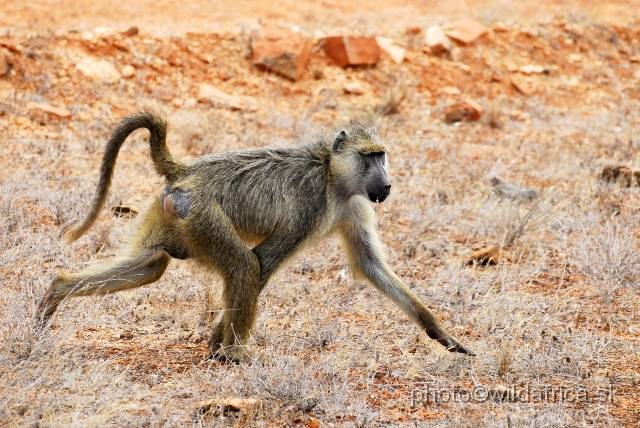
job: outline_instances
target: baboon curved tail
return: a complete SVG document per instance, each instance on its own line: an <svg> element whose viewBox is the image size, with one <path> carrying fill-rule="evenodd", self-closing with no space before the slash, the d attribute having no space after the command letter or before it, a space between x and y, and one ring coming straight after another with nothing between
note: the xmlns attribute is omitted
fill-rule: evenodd
<svg viewBox="0 0 640 428"><path fill-rule="evenodd" d="M105 203L112 179L118 153L126 138L134 131L143 127L150 131L150 153L156 170L160 175L165 176L168 182L174 182L184 174L187 168L185 164L175 159L170 153L166 145L166 123L163 119L146 112L142 112L123 119L118 127L113 133L107 144L101 165L99 182L88 213L84 218L65 233L65 239L69 242L77 240L92 226Z"/></svg>

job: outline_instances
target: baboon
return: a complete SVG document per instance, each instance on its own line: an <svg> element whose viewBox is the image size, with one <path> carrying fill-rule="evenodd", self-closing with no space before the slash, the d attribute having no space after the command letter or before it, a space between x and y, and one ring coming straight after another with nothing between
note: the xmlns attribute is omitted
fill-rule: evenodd
<svg viewBox="0 0 640 428"><path fill-rule="evenodd" d="M166 178L166 186L145 215L137 232L122 255L77 273L60 272L49 287L39 306L40 321L46 321L66 297L108 293L149 284L160 278L171 260L192 258L219 274L224 281L223 296L224 311L212 334L209 345L212 356L237 361L249 360L254 355L246 345L254 323L259 295L275 271L305 246L333 233L341 237L355 276L366 279L394 302L432 338L453 352L474 355L469 349L459 343L420 300L394 273L387 264L376 230L374 211L371 202L382 202L389 196L391 186L387 173L387 146L375 131L355 123L333 136L326 133L317 135L314 140L294 147L240 150L205 156L188 165L174 158L166 147L166 121L149 113L143 112L123 119L108 141L102 162L98 186L87 215L64 234L68 241L74 241L84 234L95 221L106 200L119 150L128 136L140 127L150 130L150 154L157 172Z"/></svg>

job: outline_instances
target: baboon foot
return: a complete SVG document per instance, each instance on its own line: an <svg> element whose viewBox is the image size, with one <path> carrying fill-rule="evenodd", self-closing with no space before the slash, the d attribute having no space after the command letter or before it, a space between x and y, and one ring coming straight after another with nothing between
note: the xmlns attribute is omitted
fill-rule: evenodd
<svg viewBox="0 0 640 428"><path fill-rule="evenodd" d="M256 361L261 362L262 359L260 355L256 353L253 349L245 345L233 345L225 346L219 345L215 350L211 349L211 357L223 361L229 361L237 363L251 362Z"/></svg>

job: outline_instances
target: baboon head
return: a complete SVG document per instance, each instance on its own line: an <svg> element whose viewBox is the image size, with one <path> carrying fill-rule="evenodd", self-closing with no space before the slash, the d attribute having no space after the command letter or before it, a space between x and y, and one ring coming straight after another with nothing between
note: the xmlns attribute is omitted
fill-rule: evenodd
<svg viewBox="0 0 640 428"><path fill-rule="evenodd" d="M350 197L358 194L367 196L373 202L382 202L389 196L391 187L387 173L387 147L374 129L370 131L358 124L353 124L348 131L342 130L334 141L332 147L334 154L332 160L332 169L342 189L347 192L345 196Z"/></svg>

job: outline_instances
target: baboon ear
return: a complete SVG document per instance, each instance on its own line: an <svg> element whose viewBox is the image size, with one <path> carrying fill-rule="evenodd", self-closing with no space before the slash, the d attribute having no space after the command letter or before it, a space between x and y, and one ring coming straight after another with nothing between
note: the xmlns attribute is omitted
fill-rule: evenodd
<svg viewBox="0 0 640 428"><path fill-rule="evenodd" d="M337 153L341 150L347 137L347 133L343 129L340 133L336 138L333 144L333 150L336 154Z"/></svg>

